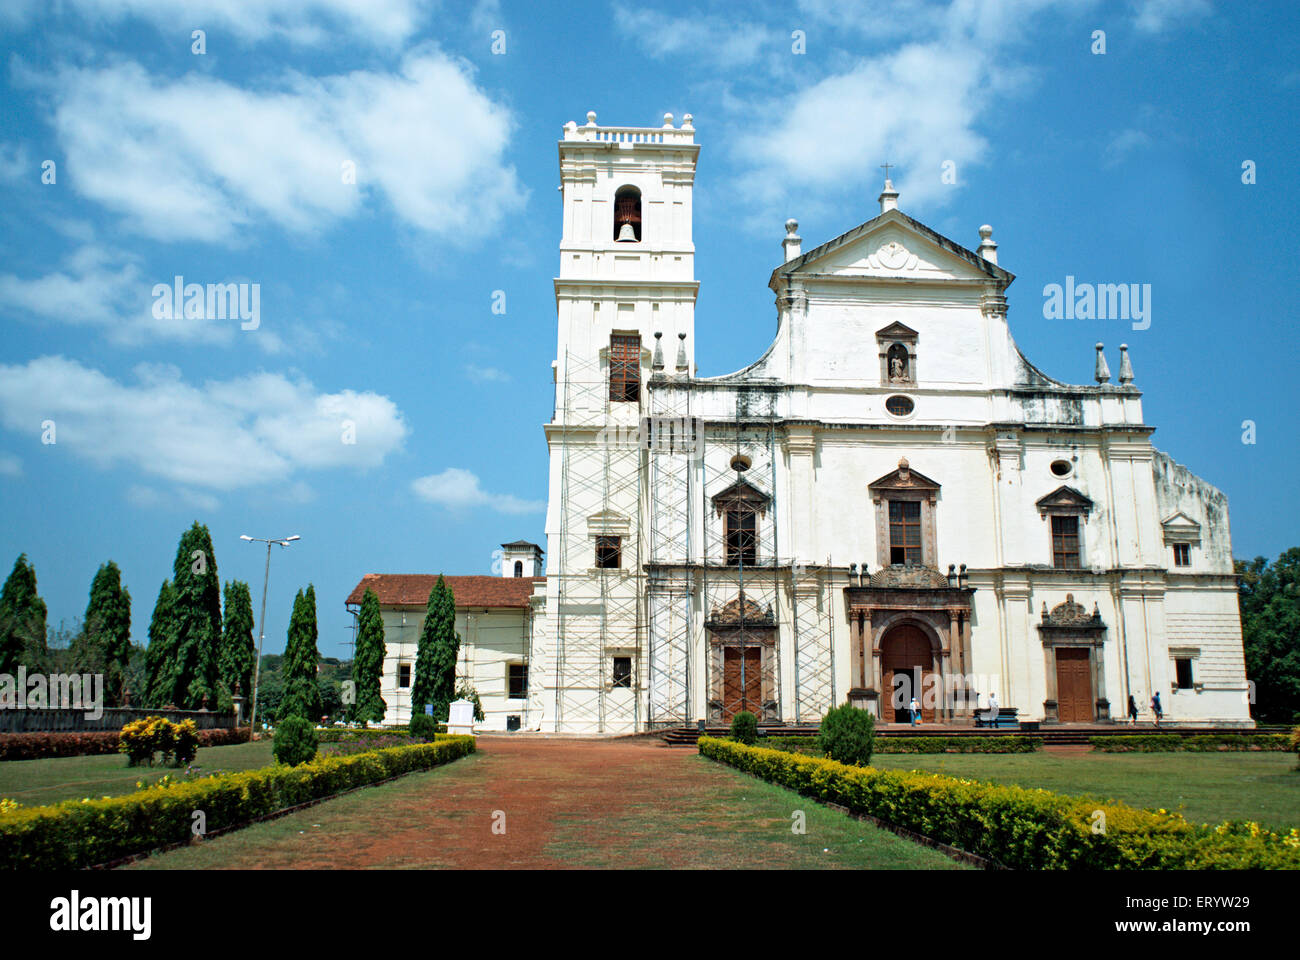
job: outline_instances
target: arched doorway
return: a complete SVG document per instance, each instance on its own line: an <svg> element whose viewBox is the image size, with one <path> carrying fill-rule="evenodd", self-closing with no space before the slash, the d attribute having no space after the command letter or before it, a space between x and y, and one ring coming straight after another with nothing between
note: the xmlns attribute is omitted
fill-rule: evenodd
<svg viewBox="0 0 1300 960"><path fill-rule="evenodd" d="M911 720L908 705L913 695L922 704L921 722L935 723L939 694L930 638L922 629L912 624L901 624L890 629L881 640L882 696L881 719L887 722L907 723Z"/></svg>

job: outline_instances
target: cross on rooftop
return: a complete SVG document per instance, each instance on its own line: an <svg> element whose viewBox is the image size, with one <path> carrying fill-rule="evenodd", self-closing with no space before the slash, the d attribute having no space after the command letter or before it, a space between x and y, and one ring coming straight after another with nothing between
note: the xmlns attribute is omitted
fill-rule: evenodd
<svg viewBox="0 0 1300 960"><path fill-rule="evenodd" d="M894 165L888 162L880 165L885 172L885 177L887 181L889 178L889 169Z"/></svg>

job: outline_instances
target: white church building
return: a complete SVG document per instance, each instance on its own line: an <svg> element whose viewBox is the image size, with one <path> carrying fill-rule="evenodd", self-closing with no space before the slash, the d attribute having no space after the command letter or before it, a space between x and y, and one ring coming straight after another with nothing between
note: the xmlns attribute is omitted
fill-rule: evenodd
<svg viewBox="0 0 1300 960"><path fill-rule="evenodd" d="M1153 446L1127 349L1120 346L1114 383L1102 344L1097 344L1094 384L1071 385L1046 376L1019 352L1008 325L1006 293L1015 276L1002 267L988 225L971 250L905 215L887 178L876 216L805 252L795 221L787 221L783 260L769 275L777 313L775 339L755 363L724 376L696 376L692 198L698 152L691 116L653 128L602 127L591 112L585 124L567 123L559 147L562 199L554 417L544 428L550 455L544 579L539 546L502 545L532 559L526 571L509 556L499 579L519 581L505 630L464 655L465 678L480 691L491 729L517 728L562 733L615 733L728 721L743 709L768 722L815 724L830 706L851 701L894 723L916 695L924 722L965 724L996 695L998 703L1043 724L1120 721L1132 696L1148 720L1151 695L1159 692L1167 722L1249 726L1250 720L1226 497ZM390 643L386 668L395 689L415 647ZM734 324L735 317L713 314L705 323Z"/></svg>

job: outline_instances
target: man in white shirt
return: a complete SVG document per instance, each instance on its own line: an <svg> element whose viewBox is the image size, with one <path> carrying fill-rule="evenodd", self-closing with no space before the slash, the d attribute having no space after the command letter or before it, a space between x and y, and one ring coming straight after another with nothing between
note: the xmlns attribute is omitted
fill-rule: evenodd
<svg viewBox="0 0 1300 960"><path fill-rule="evenodd" d="M988 718L990 727L995 727L999 708L996 694L991 692L989 696Z"/></svg>

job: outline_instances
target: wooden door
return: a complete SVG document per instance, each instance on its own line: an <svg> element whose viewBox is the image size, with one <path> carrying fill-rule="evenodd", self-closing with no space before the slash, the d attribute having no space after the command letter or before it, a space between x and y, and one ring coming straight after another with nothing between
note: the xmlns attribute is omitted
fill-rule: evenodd
<svg viewBox="0 0 1300 960"><path fill-rule="evenodd" d="M762 720L763 714L761 699L762 690L761 667L761 650L757 647L735 648L724 648L723 693L723 719L728 722L739 712L748 711Z"/></svg>
<svg viewBox="0 0 1300 960"><path fill-rule="evenodd" d="M933 687L933 660L929 638L919 627L902 625L891 630L882 642L882 687L881 694L884 699L883 718L886 722L909 723L910 719L908 704L912 695L922 704L921 721L932 724L936 720L937 688Z"/></svg>
<svg viewBox="0 0 1300 960"><path fill-rule="evenodd" d="M1096 719L1093 699L1091 659L1087 648L1058 648L1056 652L1058 714L1060 722L1090 722Z"/></svg>

